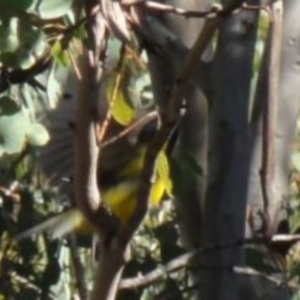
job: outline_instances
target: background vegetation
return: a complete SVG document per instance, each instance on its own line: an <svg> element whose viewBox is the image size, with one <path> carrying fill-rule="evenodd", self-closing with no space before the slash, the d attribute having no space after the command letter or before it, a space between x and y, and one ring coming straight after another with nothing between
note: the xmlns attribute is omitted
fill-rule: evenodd
<svg viewBox="0 0 300 300"><path fill-rule="evenodd" d="M281 1L207 1L203 0L177 1L123 1L120 9L107 9L112 1L48 0L12 0L0 2L0 169L0 299L85 299L94 286L95 254L92 239L73 235L55 241L47 233L19 242L14 239L16 234L74 205L70 195L74 148L72 127L80 126L75 114L75 101L84 96L87 102L93 98L93 73L84 73L84 83L78 79L82 68L80 56L89 46L94 50L92 31L96 16L105 20L105 57L101 57L104 67L101 82L97 89L100 111L103 103L115 102L109 111L113 120L126 127L142 115L151 115L158 105L162 118L161 134L177 125L178 134L175 147L170 158L174 199L166 199L160 207L150 212L130 241L131 259L126 264L119 287L118 299L299 299L299 223L300 167L298 115L299 108L300 2L291 0ZM183 110L185 115L174 122L174 111L178 117ZM88 82L90 91L81 94Z"/></svg>

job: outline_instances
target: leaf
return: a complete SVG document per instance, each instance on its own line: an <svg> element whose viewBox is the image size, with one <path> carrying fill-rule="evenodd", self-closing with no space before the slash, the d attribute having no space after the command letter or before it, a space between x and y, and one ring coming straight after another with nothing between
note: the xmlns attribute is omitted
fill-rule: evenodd
<svg viewBox="0 0 300 300"><path fill-rule="evenodd" d="M39 16L42 19L52 19L62 17L62 16L67 14L70 10L73 2L73 0L33 0L33 4L29 7L28 11Z"/></svg>
<svg viewBox="0 0 300 300"><path fill-rule="evenodd" d="M164 151L161 151L158 155L156 161L156 167L158 174L158 175L162 180L166 189L167 195L171 197L172 197L172 191L173 187L172 185L172 181L170 177L170 169L169 165L168 160Z"/></svg>
<svg viewBox="0 0 300 300"><path fill-rule="evenodd" d="M36 28L32 25L28 26L28 21L26 20L20 19L20 25L18 33L21 43L20 48L17 54L17 59L18 67L25 69L30 67L41 57L45 54L48 49L48 44L45 36L41 29Z"/></svg>
<svg viewBox="0 0 300 300"><path fill-rule="evenodd" d="M66 81L66 75L65 77L66 72L66 68L58 67L56 66L58 65L52 64L54 65L50 68L49 73L48 79L46 83L47 89L47 94L48 104L51 109L56 108L59 102L63 97L63 86Z"/></svg>
<svg viewBox="0 0 300 300"><path fill-rule="evenodd" d="M0 99L0 116L3 115L12 115L20 111L20 108L15 101L14 101L10 98L6 96L5 96L1 98Z"/></svg>
<svg viewBox="0 0 300 300"><path fill-rule="evenodd" d="M29 23L27 19L17 18L13 18L5 19L0 25L0 61L7 67L15 67L19 68L24 69L28 68L35 63L37 59L43 55L46 51L48 47L45 37L42 31L34 27Z"/></svg>
<svg viewBox="0 0 300 300"><path fill-rule="evenodd" d="M295 209L292 214L288 219L290 230L292 235L293 234L300 228L300 214L299 209Z"/></svg>
<svg viewBox="0 0 300 300"><path fill-rule="evenodd" d="M294 167L295 167L298 172L300 172L300 152L295 152L297 153L293 153L291 157L292 162Z"/></svg>
<svg viewBox="0 0 300 300"><path fill-rule="evenodd" d="M59 41L56 41L52 47L51 50L52 55L57 63L62 66L66 67L69 66L70 62L66 52L62 49L61 44Z"/></svg>
<svg viewBox="0 0 300 300"><path fill-rule="evenodd" d="M2 97L4 98L0 98L0 109L1 113L0 120L0 156L4 153L10 154L17 153L21 151L24 145L25 141L25 136L28 129L28 126L30 123L29 117L23 113L19 108L19 110L13 107L12 100L6 97Z"/></svg>
<svg viewBox="0 0 300 300"><path fill-rule="evenodd" d="M135 114L135 112L133 108L128 104L128 102L125 97L125 94L122 87L122 83L121 81L121 86L116 92L114 91L115 87L116 77L118 75L114 75L109 79L108 84L106 91L107 98L111 105L111 113L114 119L120 124L124 126L128 125L133 119ZM113 96L115 96L114 98L113 100Z"/></svg>
<svg viewBox="0 0 300 300"><path fill-rule="evenodd" d="M0 52L2 57L5 53L12 53L16 51L20 45L20 41L17 34L18 32L18 19L16 18L4 18L1 20L0 27Z"/></svg>
<svg viewBox="0 0 300 300"><path fill-rule="evenodd" d="M300 278L300 262L295 262L295 264L290 268L289 273L289 280L291 280L295 278L296 277Z"/></svg>
<svg viewBox="0 0 300 300"><path fill-rule="evenodd" d="M293 294L291 298L291 300L300 300L300 289L299 289L297 290L293 293Z"/></svg>
<svg viewBox="0 0 300 300"><path fill-rule="evenodd" d="M29 144L33 145L34 146L42 146L46 144L49 140L50 138L49 134L47 130L42 124L38 123L32 123L27 133L26 134L26 138Z"/></svg>

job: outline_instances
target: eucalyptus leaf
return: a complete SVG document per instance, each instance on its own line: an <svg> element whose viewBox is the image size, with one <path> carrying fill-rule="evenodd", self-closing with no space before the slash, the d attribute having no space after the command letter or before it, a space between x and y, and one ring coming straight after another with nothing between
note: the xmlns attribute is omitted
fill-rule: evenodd
<svg viewBox="0 0 300 300"><path fill-rule="evenodd" d="M295 167L298 172L300 172L300 152L295 152L297 153L293 153L291 157L292 162L294 167Z"/></svg>
<svg viewBox="0 0 300 300"><path fill-rule="evenodd" d="M11 115L2 115L0 118L0 155L5 154L3 153L12 154L17 153L21 151L23 147L25 142L26 132L28 128L28 125L30 121L27 115L26 115L21 111Z"/></svg>
<svg viewBox="0 0 300 300"><path fill-rule="evenodd" d="M47 130L42 124L38 123L32 123L29 127L29 129L26 134L26 138L29 144L33 146L42 146L46 144L49 140L50 138L49 134Z"/></svg>
<svg viewBox="0 0 300 300"><path fill-rule="evenodd" d="M73 0L33 0L33 4L29 7L28 11L37 15L41 18L45 20L46 19L52 19L61 17L67 14L72 6Z"/></svg>
<svg viewBox="0 0 300 300"><path fill-rule="evenodd" d="M291 233L295 233L300 227L300 214L299 209L295 209L292 214L289 218L288 220Z"/></svg>
<svg viewBox="0 0 300 300"><path fill-rule="evenodd" d="M62 66L67 67L70 63L69 59L66 53L63 49L60 42L58 41L56 42L55 42L51 49L51 51L52 55L57 63Z"/></svg>
<svg viewBox="0 0 300 300"><path fill-rule="evenodd" d="M0 116L4 115L9 116L7 115L12 115L20 111L20 108L17 103L10 98L6 96L0 98Z"/></svg>
<svg viewBox="0 0 300 300"><path fill-rule="evenodd" d="M36 60L44 54L48 48L48 44L42 31L43 30L38 29L29 23L27 19L18 18L14 17L15 18L3 19L0 25L0 61L7 67L15 67L23 69L29 68L31 66L36 62Z"/></svg>
<svg viewBox="0 0 300 300"><path fill-rule="evenodd" d="M114 119L120 124L124 126L128 125L133 119L135 115L135 113L134 108L129 105L128 102L125 97L124 88L122 85L122 81L120 85L115 91L115 83L117 79L117 75L114 75L109 78L106 92L108 100L110 103L111 109L111 113Z"/></svg>

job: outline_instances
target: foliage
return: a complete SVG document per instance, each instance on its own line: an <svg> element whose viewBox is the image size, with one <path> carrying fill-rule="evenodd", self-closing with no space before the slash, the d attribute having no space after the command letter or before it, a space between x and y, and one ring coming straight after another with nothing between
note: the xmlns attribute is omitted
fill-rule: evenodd
<svg viewBox="0 0 300 300"><path fill-rule="evenodd" d="M0 299L69 299L79 292L76 277L81 276L90 290L92 285L93 269L91 238L75 237L75 247L71 238L53 241L48 235L41 235L19 242L14 239L15 234L38 223L63 210L71 205L70 200L60 184L53 184L40 167L40 158L41 147L52 141L52 134L47 127L47 114L57 107L69 91L65 91L66 80L80 51L80 44L85 35L81 14L76 14L80 6L79 1L61 0L42 1L26 0L22 1L0 1L0 60L2 72L27 71L39 64L45 64L44 71L15 84L9 83L0 97L0 159L1 169L0 188L1 196L0 219ZM148 109L153 106L149 75L145 69L144 58L138 58L121 48L121 44L114 38L110 38L103 90L111 106L112 117L123 126L129 125L138 110ZM174 224L174 214L170 200L166 200L162 207L149 215L144 225L136 235L132 243L133 258L126 268L124 276L137 276L138 272L147 272L173 258L183 251L177 246L178 232ZM167 281L159 281L148 289L139 288L134 291L123 291L121 295L122 299L148 299L177 287L184 274L179 274L174 278L169 276ZM77 275L74 250L78 254L80 263L85 267L84 274ZM49 155L46 160L52 163L53 158ZM44 62L50 60L50 65Z"/></svg>
<svg viewBox="0 0 300 300"><path fill-rule="evenodd" d="M19 72L27 71L39 64L43 65L42 72L26 77L22 81L13 84L9 83L0 96L0 192L1 197L0 210L0 299L70 299L79 293L78 277L83 278L89 291L92 285L94 259L91 237L75 236L53 241L48 235L41 235L19 242L14 241L15 234L71 206L71 201L61 184L54 184L40 167L39 155L42 146L53 140L44 117L68 97L70 91L65 91L66 79L74 70L85 34L81 2L76 0L11 0L0 2L0 64L2 73ZM118 40L111 37L108 44L108 55L102 90L111 108L112 118L123 126L129 125L137 114L153 108L153 98L146 60L143 55L137 57L122 47ZM150 212L143 225L135 235L131 244L131 260L126 267L124 277L135 277L161 267L182 253L176 217L171 200L167 199L159 209ZM189 299L190 282L188 268L169 273L147 286L120 291L120 299ZM294 233L299 231L300 219L299 211L300 177L299 137L297 136L292 161L293 167L291 173L292 212L289 221L289 230ZM174 178L173 185L185 191L191 183L190 178L194 174L202 175L202 170L186 151L177 152L173 164L173 169L185 174L185 178ZM249 246L246 250L246 264L259 272L271 275L278 270L274 256L266 258L266 253L273 254L270 249ZM266 16L262 15L254 64L253 84L257 80L267 28ZM290 279L299 285L300 275L298 245L292 251L288 248L287 259ZM84 268L84 275L79 273L75 253ZM48 156L49 164L55 163L55 157ZM56 166L58 172L62 166ZM169 195L171 197L171 181Z"/></svg>

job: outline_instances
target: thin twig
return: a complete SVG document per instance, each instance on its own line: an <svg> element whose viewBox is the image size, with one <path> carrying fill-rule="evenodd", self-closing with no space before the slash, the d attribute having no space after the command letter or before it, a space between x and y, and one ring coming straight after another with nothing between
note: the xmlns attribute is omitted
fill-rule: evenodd
<svg viewBox="0 0 300 300"><path fill-rule="evenodd" d="M116 77L114 82L112 94L111 99L108 99L109 103L109 109L108 109L105 117L97 137L99 145L101 145L108 130L109 125L112 117L112 110L116 102L118 93L121 87L121 83L124 75L124 67L125 51L125 47L123 42L120 52L120 55L116 70Z"/></svg>
<svg viewBox="0 0 300 300"><path fill-rule="evenodd" d="M144 115L140 118L138 119L132 124L126 127L126 128L116 135L101 143L101 147L102 149L113 144L114 143L123 138L129 134L134 130L137 128L142 127L146 124L158 117L158 115L157 111L153 111Z"/></svg>
<svg viewBox="0 0 300 300"><path fill-rule="evenodd" d="M76 77L78 81L82 80L82 75L79 68L77 63L73 57L73 55L69 52L71 51L66 51L67 54L70 60L70 61L72 68L74 71Z"/></svg>
<svg viewBox="0 0 300 300"><path fill-rule="evenodd" d="M11 279L23 285L27 288L31 289L36 292L40 295L42 292L42 291L39 286L38 286L33 283L27 278L24 278L26 277L20 275L15 272L11 272L10 275ZM47 296L49 300L55 300L56 298L49 293Z"/></svg>
<svg viewBox="0 0 300 300"><path fill-rule="evenodd" d="M181 255L170 261L167 264L158 266L157 268L143 275L139 275L135 277L131 278L123 279L120 283L119 289L133 289L149 285L153 283L169 273L174 272L180 269L185 267L189 267L189 263L193 257L201 255L206 254L213 251L221 251L230 248L235 247L239 247L247 245L264 244L266 243L266 240L262 238L252 238L250 239L245 239L222 245L210 245L202 247L197 250L191 251ZM238 274L250 276L257 276L265 278L279 285L285 284L284 282L266 274L258 271L246 266L226 266L212 267L200 265L194 265L193 263L193 267L200 268L204 270L214 271L221 270L227 270ZM277 235L272 238L273 242L293 240L300 240L300 235L282 236Z"/></svg>
<svg viewBox="0 0 300 300"><path fill-rule="evenodd" d="M71 256L73 264L78 291L80 298L80 300L87 300L88 298L88 291L86 286L84 269L80 258L77 240L75 234L71 234L69 238L69 240Z"/></svg>
<svg viewBox="0 0 300 300"><path fill-rule="evenodd" d="M121 4L129 6L130 5L138 5L136 4L144 5L144 7L150 10L154 10L156 12L166 13L170 13L182 16L188 18L192 17L197 18L203 18L216 17L218 11L222 10L222 6L220 5L214 5L210 10L206 11L188 10L170 5L161 3L154 1L144 1L136 0L138 1L126 0L121 2L123 3Z"/></svg>
<svg viewBox="0 0 300 300"><path fill-rule="evenodd" d="M146 9L155 11L156 12L173 14L187 18L214 18L218 17L226 12L227 14L227 9L223 9L222 5L218 4L214 4L210 9L205 11L193 10L187 10L182 8L167 4L155 1L133 0L123 0L122 3L125 6L139 5L143 5ZM263 5L250 5L243 3L238 6L233 10L231 10L231 13L237 13L241 10L256 10L267 9L267 6Z"/></svg>

